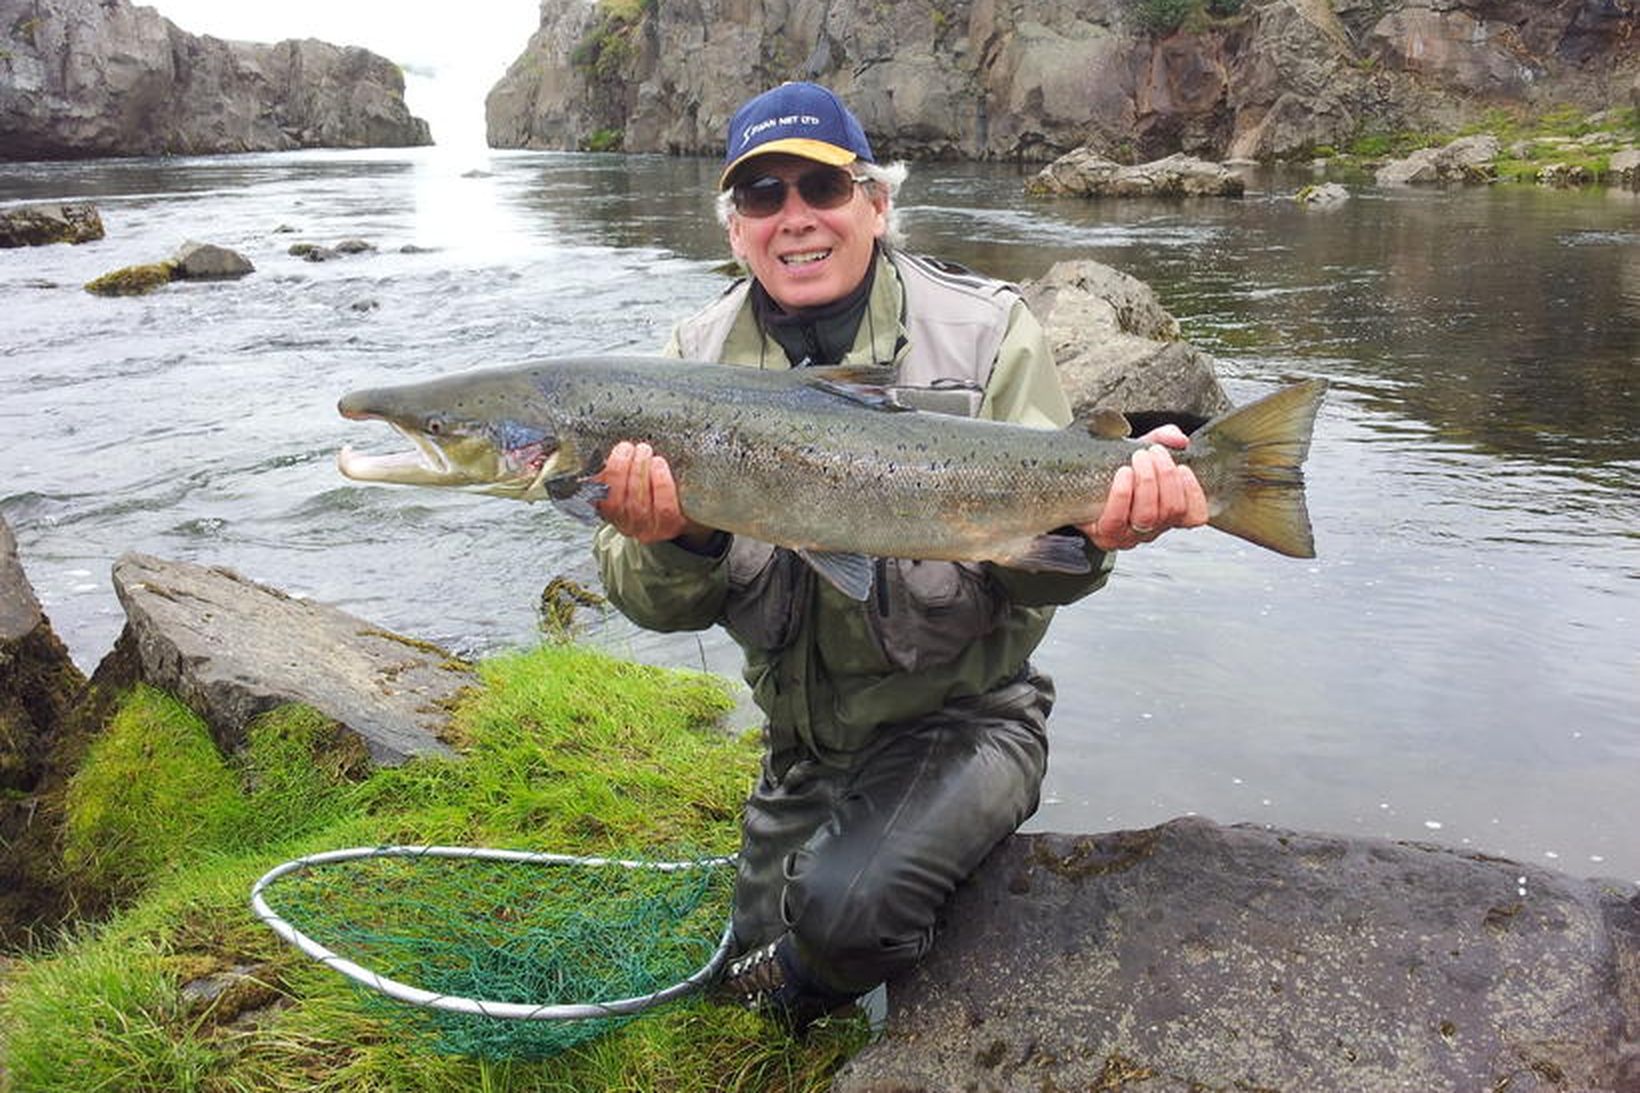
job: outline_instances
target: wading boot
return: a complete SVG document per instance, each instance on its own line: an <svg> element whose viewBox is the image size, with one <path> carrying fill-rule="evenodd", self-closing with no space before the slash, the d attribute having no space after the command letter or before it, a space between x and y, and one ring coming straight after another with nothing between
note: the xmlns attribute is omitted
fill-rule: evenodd
<svg viewBox="0 0 1640 1093"><path fill-rule="evenodd" d="M765 1015L795 1035L801 1034L816 1021L850 1005L855 997L824 988L805 975L792 949L790 934L745 953L731 961L714 990L719 999Z"/></svg>

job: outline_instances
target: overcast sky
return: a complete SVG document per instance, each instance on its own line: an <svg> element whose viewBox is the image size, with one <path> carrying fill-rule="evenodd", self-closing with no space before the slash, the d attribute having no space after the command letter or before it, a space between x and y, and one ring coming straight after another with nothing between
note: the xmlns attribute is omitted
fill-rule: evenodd
<svg viewBox="0 0 1640 1093"><path fill-rule="evenodd" d="M432 122L435 140L442 144L451 139L452 118L464 127L482 131L482 98L518 56L539 23L539 0L441 0L211 0L155 0L149 4L185 31L222 38L266 42L309 36L344 46L363 46L406 67L436 74L434 86L412 79L406 92L412 111Z"/></svg>

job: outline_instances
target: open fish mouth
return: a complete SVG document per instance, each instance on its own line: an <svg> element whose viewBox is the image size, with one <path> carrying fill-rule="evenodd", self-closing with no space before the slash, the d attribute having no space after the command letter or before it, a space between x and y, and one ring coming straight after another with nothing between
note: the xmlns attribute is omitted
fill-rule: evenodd
<svg viewBox="0 0 1640 1093"><path fill-rule="evenodd" d="M338 468L344 476L358 481L441 486L457 485L470 480L469 476L457 468L441 447L426 436L395 425L395 429L412 444L411 449L383 454L362 453L351 446L344 446L337 455Z"/></svg>
<svg viewBox="0 0 1640 1093"><path fill-rule="evenodd" d="M485 438L473 436L435 437L390 422L411 445L410 449L384 454L365 453L346 445L337 453L337 467L346 478L364 482L463 488L510 494L528 494L538 489L551 453L541 441L502 451Z"/></svg>

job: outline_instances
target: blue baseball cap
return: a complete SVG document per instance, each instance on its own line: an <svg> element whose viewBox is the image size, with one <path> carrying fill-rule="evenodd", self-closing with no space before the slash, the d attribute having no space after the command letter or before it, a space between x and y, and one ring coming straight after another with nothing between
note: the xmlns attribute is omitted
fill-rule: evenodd
<svg viewBox="0 0 1640 1093"><path fill-rule="evenodd" d="M758 154L785 153L840 167L858 159L874 163L871 147L859 122L830 89L808 82L788 82L755 97L738 108L728 127L724 170L720 178L720 189L727 188L730 176L741 163Z"/></svg>

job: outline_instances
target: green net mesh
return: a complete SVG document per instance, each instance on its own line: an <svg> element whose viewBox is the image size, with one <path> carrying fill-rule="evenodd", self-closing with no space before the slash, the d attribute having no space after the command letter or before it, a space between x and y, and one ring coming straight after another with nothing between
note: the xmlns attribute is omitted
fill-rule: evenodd
<svg viewBox="0 0 1640 1093"><path fill-rule="evenodd" d="M322 953L308 951L357 980L366 1006L422 1031L431 1050L497 1060L542 1058L604 1033L635 1016L631 1011L573 1019L523 1019L441 1009L446 998L525 1007L562 1007L636 999L634 1010L647 1006L647 997L704 977L722 953L720 942L730 911L734 869L726 859L683 859L691 867L672 869L596 863L597 859L515 860L384 850L336 852L356 856L291 863L260 881L252 897L260 915L283 934L276 920L305 937L286 939L319 947L369 973L361 978ZM442 996L434 1005L412 1004L384 994L371 976Z"/></svg>

